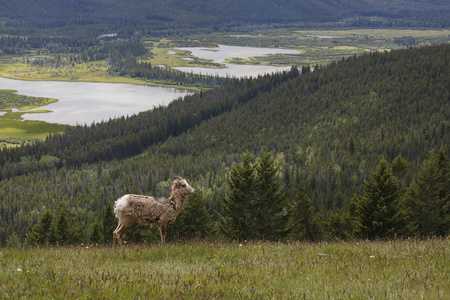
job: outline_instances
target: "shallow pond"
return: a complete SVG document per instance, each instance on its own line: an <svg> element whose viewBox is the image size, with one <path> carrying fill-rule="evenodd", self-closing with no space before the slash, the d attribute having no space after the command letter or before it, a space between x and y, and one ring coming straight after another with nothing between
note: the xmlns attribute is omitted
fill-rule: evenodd
<svg viewBox="0 0 450 300"><path fill-rule="evenodd" d="M53 111L49 113L41 113L25 114L21 117L26 120L39 120L51 123L74 125L78 124L82 125L86 124L89 125L95 122L99 122L112 118L136 114L142 111L148 110L160 105L166 105L175 99L192 93L192 91L170 88L130 84L112 83L72 82L44 81L30 81L14 80L0 77L0 89L8 89L17 90L18 94L30 96L54 98L60 101L38 108Z"/></svg>
<svg viewBox="0 0 450 300"><path fill-rule="evenodd" d="M219 69L215 69L196 67L177 67L176 69L187 72L192 72L198 74L226 77L226 76L233 77L253 77L267 73L271 73L281 71L288 70L292 67L280 67L264 65L244 65L225 63L226 58L237 58L248 59L249 57L264 56L272 54L289 54L298 55L302 54L302 51L296 50L273 48L242 47L237 46L217 45L219 46L214 48L196 47L176 48L185 51L190 51L192 55L199 58L211 60L216 63L224 64L227 68Z"/></svg>

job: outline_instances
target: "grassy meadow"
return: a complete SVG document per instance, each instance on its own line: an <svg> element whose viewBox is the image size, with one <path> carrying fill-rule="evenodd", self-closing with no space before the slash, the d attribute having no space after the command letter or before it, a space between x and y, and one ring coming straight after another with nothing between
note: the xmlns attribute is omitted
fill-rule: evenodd
<svg viewBox="0 0 450 300"><path fill-rule="evenodd" d="M0 111L4 112L0 116L0 148L15 146L38 139L44 139L50 133L64 132L66 125L52 124L40 121L31 121L22 119L22 115L25 113L45 113L49 111L43 109L24 112L27 110L34 109L57 101L57 99L38 97L33 97L16 94L14 90L0 90ZM17 111L11 109L16 107Z"/></svg>
<svg viewBox="0 0 450 300"><path fill-rule="evenodd" d="M450 239L413 240L377 242L361 241L322 243L295 242L291 243L248 243L194 242L171 244L162 247L158 245L128 245L121 249L114 249L104 246L81 245L77 247L66 247L0 248L0 299L67 299L270 299L448 299L450 295Z"/></svg>

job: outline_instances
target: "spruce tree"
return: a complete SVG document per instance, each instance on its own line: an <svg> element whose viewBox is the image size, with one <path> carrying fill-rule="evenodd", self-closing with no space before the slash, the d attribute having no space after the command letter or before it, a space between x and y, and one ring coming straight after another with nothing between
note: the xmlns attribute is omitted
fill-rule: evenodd
<svg viewBox="0 0 450 300"><path fill-rule="evenodd" d="M56 229L56 235L59 243L62 244L67 244L71 239L71 232L69 219L70 217L70 213L69 208L66 202L61 202L59 205L59 211L58 216L57 216L55 225Z"/></svg>
<svg viewBox="0 0 450 300"><path fill-rule="evenodd" d="M223 207L225 214L221 222L220 227L225 236L234 239L243 240L251 237L250 219L251 217L251 202L255 194L254 190L255 182L255 168L252 155L248 151L243 155L241 163L237 164L238 163L233 164L231 171L227 179L229 190L223 201Z"/></svg>
<svg viewBox="0 0 450 300"><path fill-rule="evenodd" d="M206 196L206 192L199 188L193 196L192 194L185 203L184 207L180 214L177 218L175 222L168 227L168 235L172 238L180 238L184 239L195 238L206 238L211 231L211 224L212 226L210 215L206 207L207 199L213 195Z"/></svg>
<svg viewBox="0 0 450 300"><path fill-rule="evenodd" d="M360 236L368 239L391 237L395 235L398 230L398 221L399 205L398 200L399 196L398 189L398 181L396 177L392 175L388 162L382 158L376 172L371 175L370 181L366 181L364 186L365 194L360 200L358 210L358 214L360 226L357 230Z"/></svg>
<svg viewBox="0 0 450 300"><path fill-rule="evenodd" d="M47 243L49 238L50 232L51 227L53 219L53 214L48 210L46 210L43 214L41 219L39 223L32 227L30 231L28 232L27 243L34 245L34 244L43 245Z"/></svg>
<svg viewBox="0 0 450 300"><path fill-rule="evenodd" d="M403 201L405 207L407 218L407 227L410 235L431 236L437 235L440 236L447 235L450 230L450 182L449 161L442 148L439 153L431 152L428 158L424 163L419 173L417 180L412 183L405 194Z"/></svg>
<svg viewBox="0 0 450 300"><path fill-rule="evenodd" d="M104 212L102 222L102 232L103 240L106 242L112 242L113 232L115 229L117 225L117 221L114 214L112 205L111 204L107 204L104 208Z"/></svg>
<svg viewBox="0 0 450 300"><path fill-rule="evenodd" d="M48 239L48 237L53 219L53 214L48 210L46 210L43 215L41 220L39 224L39 237L38 242L39 244L43 244L47 243Z"/></svg>
<svg viewBox="0 0 450 300"><path fill-rule="evenodd" d="M96 220L93 225L92 233L91 234L89 238L89 241L92 243L99 243L101 238L100 231L100 227L97 221L98 220Z"/></svg>
<svg viewBox="0 0 450 300"><path fill-rule="evenodd" d="M251 203L251 226L254 238L275 240L280 238L285 234L286 218L285 210L286 206L286 197L283 188L277 179L278 169L275 163L275 159L270 152L265 152L261 157L256 166L255 196Z"/></svg>
<svg viewBox="0 0 450 300"><path fill-rule="evenodd" d="M289 220L287 225L289 232L289 236L295 239L305 240L309 240L311 241L315 240L318 234L318 228L317 223L315 219L315 215L313 206L311 201L304 189L299 189L296 194L289 213Z"/></svg>

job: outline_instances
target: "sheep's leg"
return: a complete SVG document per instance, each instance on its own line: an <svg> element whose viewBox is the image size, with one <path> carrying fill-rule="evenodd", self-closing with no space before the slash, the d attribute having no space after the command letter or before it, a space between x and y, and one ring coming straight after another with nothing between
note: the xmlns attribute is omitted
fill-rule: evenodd
<svg viewBox="0 0 450 300"><path fill-rule="evenodd" d="M165 244L166 230L166 225L161 225L160 228L161 241L161 245L164 245Z"/></svg>
<svg viewBox="0 0 450 300"><path fill-rule="evenodd" d="M123 242L122 237L123 233L131 227L134 223L130 224L124 223L119 222L118 226L114 232L113 235L113 247L115 247L117 241L120 246L123 246Z"/></svg>
<svg viewBox="0 0 450 300"><path fill-rule="evenodd" d="M113 248L115 248L117 240L120 239L120 235L119 237L118 232L122 226L122 225L119 221L119 223L116 229L114 230L113 235ZM120 244L121 246L121 243Z"/></svg>

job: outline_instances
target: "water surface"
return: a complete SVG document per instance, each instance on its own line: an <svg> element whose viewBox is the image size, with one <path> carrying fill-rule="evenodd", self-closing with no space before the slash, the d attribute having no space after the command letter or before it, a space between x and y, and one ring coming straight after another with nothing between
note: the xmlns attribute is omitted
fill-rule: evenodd
<svg viewBox="0 0 450 300"><path fill-rule="evenodd" d="M47 113L42 113L24 114L22 119L29 120L39 120L51 123L74 125L90 124L111 118L133 115L160 105L166 105L175 99L192 93L192 91L170 88L130 84L114 83L72 82L46 81L28 81L8 79L0 77L0 89L10 89L17 90L18 94L30 96L53 98L60 100L59 101L36 109L45 109L53 112Z"/></svg>
<svg viewBox="0 0 450 300"><path fill-rule="evenodd" d="M287 70L288 70L292 67L280 67L265 65L244 65L225 63L226 58L238 58L247 59L251 57L262 56L266 56L272 54L282 54L301 55L303 51L296 50L273 48L242 47L237 46L217 45L219 46L214 48L196 47L176 48L181 50L190 51L192 55L199 58L212 60L214 62L224 64L227 68L220 69L216 69L197 67L177 67L174 68L186 72L191 72L198 74L226 77L226 76L233 77L254 77L260 75Z"/></svg>

